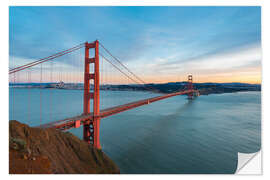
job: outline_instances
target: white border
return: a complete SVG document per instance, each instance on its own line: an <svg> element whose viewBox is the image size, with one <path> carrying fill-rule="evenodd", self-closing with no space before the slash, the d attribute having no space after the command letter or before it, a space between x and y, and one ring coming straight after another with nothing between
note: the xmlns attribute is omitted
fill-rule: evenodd
<svg viewBox="0 0 270 180"><path fill-rule="evenodd" d="M269 165L270 156L269 155L269 146L270 140L266 137L270 137L270 130L269 132L270 124L269 112L270 102L269 73L270 63L269 65L270 57L270 36L269 38L270 30L270 11L269 0L143 0L75 0L0 0L1 25L0 32L1 38L1 52L0 67L1 91L0 95L1 103L1 145L1 164L0 169L2 178L23 178L32 179L40 178L38 179L57 178L74 179L74 175L64 175L64 177L52 176L26 176L8 175L8 168L7 164L8 160L8 122L6 121L8 118L8 87L7 89L8 81L8 36L8 27L9 21L8 6L11 5L30 6L28 5L41 6L73 6L92 5L96 6L107 5L122 5L150 6L148 5L161 6L203 6L262 6L262 30L263 66L262 85L263 89L262 98L262 141L262 148L264 153L262 153L263 161L263 176L232 175L206 175L149 175L144 175L130 176L126 175L116 176L100 176L96 175L89 177L80 176L80 178L93 178L128 179L149 178L155 177L154 178L159 179L170 178L174 179L185 178L195 179L199 178L212 179L219 179L238 178L242 179L257 178L270 179L269 174L270 174Z"/></svg>
<svg viewBox="0 0 270 180"><path fill-rule="evenodd" d="M26 6L30 5L39 6L86 6L140 6L257 6L262 4L264 0L13 0L8 4L11 5L15 5Z"/></svg>

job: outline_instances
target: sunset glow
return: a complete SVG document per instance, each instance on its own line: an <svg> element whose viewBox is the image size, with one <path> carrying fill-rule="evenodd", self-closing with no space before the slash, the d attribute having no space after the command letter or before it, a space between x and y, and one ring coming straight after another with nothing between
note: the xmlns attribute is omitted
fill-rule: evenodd
<svg viewBox="0 0 270 180"><path fill-rule="evenodd" d="M25 64L86 41L90 42L97 39L101 42L132 71L148 83L161 83L187 81L187 74L192 74L195 82L226 82L261 83L261 11L260 7L68 7L32 7L10 7L10 68ZM43 65L44 71L42 82L83 82L83 69L84 53L83 49L74 56L66 56L60 61L54 63L54 71L50 74L52 66L48 63ZM101 84L108 84L113 83L124 84L133 83L128 79L117 73L100 58ZM29 82L29 73L23 71L21 77L17 78L17 82ZM31 72L31 82L41 82L39 73ZM108 79L105 71L111 74ZM64 69L65 73L59 74Z"/></svg>

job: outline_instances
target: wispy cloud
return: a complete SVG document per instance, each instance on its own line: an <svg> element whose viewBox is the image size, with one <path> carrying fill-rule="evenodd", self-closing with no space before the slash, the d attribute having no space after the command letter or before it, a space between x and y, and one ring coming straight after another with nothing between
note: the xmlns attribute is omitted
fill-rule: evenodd
<svg viewBox="0 0 270 180"><path fill-rule="evenodd" d="M254 76L257 74L261 59L260 45L261 39L261 20L260 7L10 7L10 59L16 59L11 63L17 64L21 64L28 60L41 58L83 42L98 39L116 56L120 58L128 67L141 76L149 79L149 81L162 79L170 81L177 80L179 76L187 73L191 73L203 75L211 77L222 72L224 76L230 72L245 72L246 77ZM62 61L67 65L77 65L67 58ZM249 75L247 69L249 69Z"/></svg>

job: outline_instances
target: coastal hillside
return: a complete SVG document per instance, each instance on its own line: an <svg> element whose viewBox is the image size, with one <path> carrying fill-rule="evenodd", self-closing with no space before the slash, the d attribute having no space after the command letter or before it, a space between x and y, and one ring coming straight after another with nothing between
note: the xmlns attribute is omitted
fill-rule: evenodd
<svg viewBox="0 0 270 180"><path fill-rule="evenodd" d="M53 173L58 174L87 174L96 173L94 174L104 173L108 174L120 173L119 169L114 162L101 151L93 148L69 132L63 132L53 129L48 129L32 128L15 120L9 121L9 174L49 174Z"/></svg>
<svg viewBox="0 0 270 180"><path fill-rule="evenodd" d="M185 89L187 85L187 82L169 82L171 83L148 84L139 84L111 85L113 84L100 85L100 90L123 91L151 91L159 93L171 93L180 91ZM193 83L194 88L200 92L200 95L216 94L227 93L231 93L249 91L261 91L261 84L234 83ZM60 82L58 83L10 83L10 87L21 88L27 88L58 89L72 89L83 90L84 87L82 83L73 84L75 83L68 83Z"/></svg>

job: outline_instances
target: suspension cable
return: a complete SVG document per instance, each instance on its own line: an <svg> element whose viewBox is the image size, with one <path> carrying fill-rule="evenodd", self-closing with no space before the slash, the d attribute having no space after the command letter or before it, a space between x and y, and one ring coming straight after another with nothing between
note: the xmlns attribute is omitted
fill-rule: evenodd
<svg viewBox="0 0 270 180"><path fill-rule="evenodd" d="M45 58L40 59L36 61L26 64L22 66L17 67L10 70L9 69L9 74L10 74L26 69L39 64L56 58L62 56L66 54L68 54L81 48L85 46L85 44L83 43L81 44L80 44L74 47L69 49L55 54L47 57Z"/></svg>
<svg viewBox="0 0 270 180"><path fill-rule="evenodd" d="M42 69L42 64L40 64L40 126L42 123L42 74L43 72L42 71L43 67Z"/></svg>
<svg viewBox="0 0 270 180"><path fill-rule="evenodd" d="M130 73L140 81L144 84L148 84L140 78L130 70L129 69L129 68L122 63L119 59L112 55L112 54L108 49L104 47L102 43L99 42L99 43L104 50L112 57L122 66Z"/></svg>
<svg viewBox="0 0 270 180"><path fill-rule="evenodd" d="M109 60L103 55L104 54L99 53L100 56L104 58L103 59L110 63L110 64L123 74L129 79L138 84L140 84L144 85L146 84L143 84L135 80L127 74L124 72ZM154 90L154 89L150 87L148 88L147 86L143 87L148 90L152 90L150 91Z"/></svg>
<svg viewBox="0 0 270 180"><path fill-rule="evenodd" d="M112 54L107 48L105 48L103 44L99 42L99 43L104 50L114 59L123 67L138 80L142 83L137 83L140 84L146 85L147 83L144 81L134 73L126 66L117 58L114 56ZM150 87L146 89L151 90L149 89L153 90L157 90L155 89L154 88L150 86Z"/></svg>
<svg viewBox="0 0 270 180"><path fill-rule="evenodd" d="M132 78L124 72L109 60L103 55L104 54L99 53L100 56L104 58L103 59L110 63L110 64L118 70L127 77L138 84L140 84L140 83Z"/></svg>

